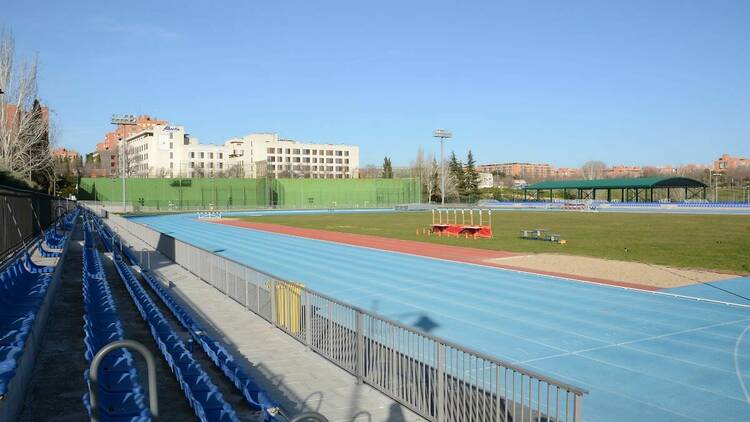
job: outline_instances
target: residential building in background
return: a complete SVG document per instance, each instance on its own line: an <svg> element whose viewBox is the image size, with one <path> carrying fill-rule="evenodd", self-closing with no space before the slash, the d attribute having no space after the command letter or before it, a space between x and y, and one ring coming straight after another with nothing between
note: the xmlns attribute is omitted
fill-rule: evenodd
<svg viewBox="0 0 750 422"><path fill-rule="evenodd" d="M554 173L556 178L561 179L579 179L583 177L583 173L581 169L577 168L562 167L556 169Z"/></svg>
<svg viewBox="0 0 750 422"><path fill-rule="evenodd" d="M476 167L478 172L495 174L499 173L503 174L507 177L520 178L535 180L550 178L554 175L554 169L552 165L544 163L539 164L535 163L515 163L505 163L480 165Z"/></svg>
<svg viewBox="0 0 750 422"><path fill-rule="evenodd" d="M603 170L603 177L608 178L628 178L641 177L643 169L639 166L631 166L617 165Z"/></svg>
<svg viewBox="0 0 750 422"><path fill-rule="evenodd" d="M723 154L719 159L714 161L713 166L713 170L719 172L726 172L727 170L744 169L750 169L750 158L745 158L733 157L728 154Z"/></svg>
<svg viewBox="0 0 750 422"><path fill-rule="evenodd" d="M52 154L55 159L65 160L65 159L73 161L78 159L80 155L77 151L71 150L64 148L57 148L52 151Z"/></svg>
<svg viewBox="0 0 750 422"><path fill-rule="evenodd" d="M491 173L480 172L479 175L479 182L478 186L480 189L483 188L492 188L496 186L497 186L494 175Z"/></svg>
<svg viewBox="0 0 750 422"><path fill-rule="evenodd" d="M95 177L119 175L121 139L124 139L124 160L127 170L127 177L230 177L253 178L269 176L279 178L357 178L359 165L359 147L350 145L307 143L283 139L274 133L256 133L228 140L221 145L201 144L197 138L191 137L184 127L146 116L138 116L135 125L120 125L105 136L105 140L97 144L97 150L87 156L86 174Z"/></svg>

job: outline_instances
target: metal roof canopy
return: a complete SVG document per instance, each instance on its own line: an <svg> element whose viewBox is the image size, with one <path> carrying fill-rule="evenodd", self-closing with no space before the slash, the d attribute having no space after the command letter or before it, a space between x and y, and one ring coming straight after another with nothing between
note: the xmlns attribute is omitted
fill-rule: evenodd
<svg viewBox="0 0 750 422"><path fill-rule="evenodd" d="M629 189L676 188L704 188L709 186L704 183L694 179L683 177L642 177L640 178L623 178L582 180L545 181L528 185L525 189L530 190L585 189Z"/></svg>

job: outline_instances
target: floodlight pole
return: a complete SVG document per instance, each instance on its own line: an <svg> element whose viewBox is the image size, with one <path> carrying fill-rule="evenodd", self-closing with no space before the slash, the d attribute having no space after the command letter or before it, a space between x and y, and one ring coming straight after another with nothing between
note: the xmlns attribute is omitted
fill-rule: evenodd
<svg viewBox="0 0 750 422"><path fill-rule="evenodd" d="M718 180L721 175L721 173L711 173L711 176L714 177L714 202L716 203L720 202L718 200Z"/></svg>
<svg viewBox="0 0 750 422"><path fill-rule="evenodd" d="M447 130L442 129L438 129L433 132L433 137L440 138L441 154L441 205L445 205L445 172L444 149L444 144L445 140L452 137L452 132Z"/></svg>
<svg viewBox="0 0 750 422"><path fill-rule="evenodd" d="M123 133L120 138L120 144L119 149L122 184L122 201L123 213L126 212L126 179L125 181L126 172L125 168L126 162L125 150L126 142L126 136L124 126L129 125L135 125L137 121L133 115L121 115L123 116L113 115L111 119L112 124L119 126L123 126Z"/></svg>

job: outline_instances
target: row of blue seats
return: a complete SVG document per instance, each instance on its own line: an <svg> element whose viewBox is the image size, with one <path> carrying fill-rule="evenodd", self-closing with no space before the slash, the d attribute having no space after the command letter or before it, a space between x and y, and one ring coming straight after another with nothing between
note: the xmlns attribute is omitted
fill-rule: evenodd
<svg viewBox="0 0 750 422"><path fill-rule="evenodd" d="M266 391L260 388L245 371L236 363L234 358L222 343L214 340L204 332L198 323L193 320L189 313L182 308L150 273L141 266L144 278L152 289L186 330L190 333L193 338L243 396L253 409L261 411L264 421L278 421L279 405L270 398ZM139 259L133 252L131 248L126 247L121 250L127 258L132 262L140 265ZM111 239L112 235L108 227L98 220L100 234Z"/></svg>
<svg viewBox="0 0 750 422"><path fill-rule="evenodd" d="M147 283L165 305L196 342L200 344L205 353L211 358L214 363L243 396L253 409L261 411L264 421L278 421L279 405L269 397L266 391L259 387L240 365L236 363L232 355L220 341L216 341L206 334L202 328L191 316L167 291L148 270L144 269L138 258L130 248L126 247L121 250L130 261L141 266L142 274ZM100 233L107 237L111 237L108 227L99 221Z"/></svg>
<svg viewBox="0 0 750 422"><path fill-rule="evenodd" d="M278 421L279 405L270 398L266 392L256 384L240 365L236 363L232 355L221 342L212 339L180 304L175 300L149 270L142 269L142 274L147 283L197 343L201 345L204 351L222 371L232 384L236 387L253 409L261 411L265 422ZM133 262L137 262L134 255L130 253L129 257ZM127 248L125 252L130 252Z"/></svg>
<svg viewBox="0 0 750 422"><path fill-rule="evenodd" d="M84 329L85 357L89 364L100 349L110 343L124 338L124 331L111 290L106 278L94 237L92 224L88 220L84 225L84 241L83 264ZM145 392L139 382L132 354L126 349L118 349L109 353L103 360L99 369L98 400L97 405L101 422L127 421L134 422L151 421L150 412L146 404ZM92 410L89 393L82 398L90 417ZM84 379L91 389L89 369L84 372Z"/></svg>
<svg viewBox="0 0 750 422"><path fill-rule="evenodd" d="M34 263L27 249L23 249L9 260L0 273L0 401L8 392L9 384L15 375L39 312L45 300L47 292L53 279L51 273L55 271L55 266L41 266ZM43 234L38 244L49 237L48 246L58 249L63 249L68 238L65 232L51 235L51 230ZM60 224L67 223L62 229L69 228L74 224L77 212L73 211L62 218ZM58 252L53 255L58 257L62 254Z"/></svg>
<svg viewBox="0 0 750 422"><path fill-rule="evenodd" d="M231 405L225 401L217 386L213 383L208 375L193 357L191 352L177 334L169 325L167 320L140 284L117 250L114 250L116 268L120 276L143 318L148 324L154 339L180 385L191 406L199 419L203 422L209 422L240 421Z"/></svg>
<svg viewBox="0 0 750 422"><path fill-rule="evenodd" d="M8 385L15 374L26 343L30 335L39 310L44 300L52 279L48 271L40 271L31 261L26 253L18 257L0 273L0 399L8 392ZM33 265L34 271L30 269L29 264Z"/></svg>

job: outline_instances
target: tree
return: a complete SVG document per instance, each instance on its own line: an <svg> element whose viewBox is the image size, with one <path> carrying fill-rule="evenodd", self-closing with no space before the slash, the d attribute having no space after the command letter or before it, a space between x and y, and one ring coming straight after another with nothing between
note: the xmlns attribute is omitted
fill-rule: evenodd
<svg viewBox="0 0 750 422"><path fill-rule="evenodd" d="M441 199L439 166L434 156L433 157L430 166L430 173L428 179L427 189L428 197L430 202L434 201L437 202Z"/></svg>
<svg viewBox="0 0 750 422"><path fill-rule="evenodd" d="M3 32L0 36L0 89L4 92L0 106L0 166L30 181L34 180L38 183L48 184L52 177L54 164L51 152L47 110L39 102L37 96L37 58L30 63L22 62L19 66L14 65L15 43L11 34Z"/></svg>
<svg viewBox="0 0 750 422"><path fill-rule="evenodd" d="M382 171L382 178L388 179L392 179L393 177L393 170L391 160L387 155L384 159Z"/></svg>
<svg viewBox="0 0 750 422"><path fill-rule="evenodd" d="M460 197L465 194L465 174L463 165L457 158L455 152L452 151L449 159L448 168L448 176L446 182L446 197L451 194L460 200Z"/></svg>
<svg viewBox="0 0 750 422"><path fill-rule="evenodd" d="M439 177L437 161L432 153L426 155L420 146L417 152L415 160L412 166L413 174L419 177L422 187L422 191L426 194L427 202L432 202L437 192L437 196L439 200Z"/></svg>
<svg viewBox="0 0 750 422"><path fill-rule="evenodd" d="M603 177L603 173L607 166L604 162L592 160L593 161L587 161L582 167L583 176L587 180L601 179Z"/></svg>
<svg viewBox="0 0 750 422"><path fill-rule="evenodd" d="M468 151L466 166L464 168L464 195L474 200L479 197L479 187L480 177L475 167L475 161L471 150Z"/></svg>

